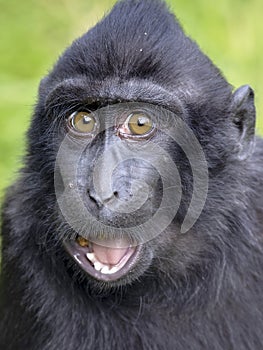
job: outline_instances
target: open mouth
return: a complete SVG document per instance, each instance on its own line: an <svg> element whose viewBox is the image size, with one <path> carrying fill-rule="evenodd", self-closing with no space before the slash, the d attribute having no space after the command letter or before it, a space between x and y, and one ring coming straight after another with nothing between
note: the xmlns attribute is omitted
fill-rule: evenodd
<svg viewBox="0 0 263 350"><path fill-rule="evenodd" d="M81 236L77 236L76 240L70 240L64 241L64 245L67 251L83 270L98 280L107 281L114 281L124 276L131 271L133 267L136 263L141 249L141 245L131 246L126 239L106 240L89 241Z"/></svg>

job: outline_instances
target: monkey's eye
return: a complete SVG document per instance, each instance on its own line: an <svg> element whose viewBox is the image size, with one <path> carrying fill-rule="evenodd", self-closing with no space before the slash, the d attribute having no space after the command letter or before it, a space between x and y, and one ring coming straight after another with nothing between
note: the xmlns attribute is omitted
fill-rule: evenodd
<svg viewBox="0 0 263 350"><path fill-rule="evenodd" d="M94 117L91 113L83 111L84 112L80 111L81 112L75 112L69 116L69 127L73 129L76 132L84 134L89 134L94 132L96 128L96 121Z"/></svg>
<svg viewBox="0 0 263 350"><path fill-rule="evenodd" d="M131 134L136 135L144 135L149 133L153 128L153 123L150 117L143 113L138 112L134 112L136 113L132 113L128 118L128 122L127 125L129 130Z"/></svg>

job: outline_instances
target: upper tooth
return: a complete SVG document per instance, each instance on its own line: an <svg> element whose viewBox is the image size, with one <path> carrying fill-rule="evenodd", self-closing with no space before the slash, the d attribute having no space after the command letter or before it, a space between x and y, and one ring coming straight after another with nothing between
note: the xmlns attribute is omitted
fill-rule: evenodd
<svg viewBox="0 0 263 350"><path fill-rule="evenodd" d="M89 241L83 237L82 236L78 236L77 239L78 244L83 247L88 247L89 245Z"/></svg>

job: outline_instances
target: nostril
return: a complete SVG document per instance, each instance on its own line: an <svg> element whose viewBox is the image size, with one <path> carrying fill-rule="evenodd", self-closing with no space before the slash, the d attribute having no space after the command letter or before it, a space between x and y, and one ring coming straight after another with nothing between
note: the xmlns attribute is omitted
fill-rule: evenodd
<svg viewBox="0 0 263 350"><path fill-rule="evenodd" d="M119 194L118 191L114 191L113 194L115 198L119 198Z"/></svg>
<svg viewBox="0 0 263 350"><path fill-rule="evenodd" d="M115 191L111 193L100 193L98 194L94 191L90 191L92 190L87 189L87 194L92 202L97 203L95 204L99 207L101 207L105 204L109 202L113 199L118 197L119 196L118 191Z"/></svg>
<svg viewBox="0 0 263 350"><path fill-rule="evenodd" d="M95 198L95 197L88 188L87 190L87 194L91 201L95 203L96 205L100 205L99 204L97 200L97 198Z"/></svg>

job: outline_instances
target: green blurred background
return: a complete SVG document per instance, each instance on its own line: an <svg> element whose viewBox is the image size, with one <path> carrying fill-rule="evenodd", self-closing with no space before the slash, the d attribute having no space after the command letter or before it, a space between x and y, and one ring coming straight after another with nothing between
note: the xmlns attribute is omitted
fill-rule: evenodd
<svg viewBox="0 0 263 350"><path fill-rule="evenodd" d="M108 11L115 1L111 0L0 0L0 29L1 33L0 48L0 159L0 195L4 194L3 190L15 177L25 145L25 132L28 126L33 107L36 100L38 84L41 77L46 74L62 51L75 38L80 35L93 25ZM256 102L258 113L257 129L263 135L263 0L222 0L218 1L206 0L168 0L169 5L175 11L187 34L196 40L204 52L208 54L224 73L231 84L236 87L243 84L250 84L256 92Z"/></svg>

